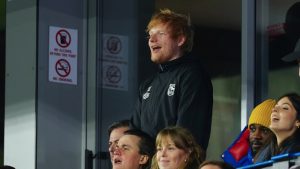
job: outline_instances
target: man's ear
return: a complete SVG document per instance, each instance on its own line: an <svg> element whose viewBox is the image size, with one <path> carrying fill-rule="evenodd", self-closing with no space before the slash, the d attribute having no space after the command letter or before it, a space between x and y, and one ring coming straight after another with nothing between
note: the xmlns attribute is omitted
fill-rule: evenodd
<svg viewBox="0 0 300 169"><path fill-rule="evenodd" d="M300 121L298 120L296 120L296 126L299 130L300 126Z"/></svg>
<svg viewBox="0 0 300 169"><path fill-rule="evenodd" d="M182 46L185 42L186 41L186 37L182 35L179 36L177 42L178 40L178 46Z"/></svg>
<svg viewBox="0 0 300 169"><path fill-rule="evenodd" d="M148 162L149 158L149 156L147 155L141 155L140 159L139 164L146 164Z"/></svg>

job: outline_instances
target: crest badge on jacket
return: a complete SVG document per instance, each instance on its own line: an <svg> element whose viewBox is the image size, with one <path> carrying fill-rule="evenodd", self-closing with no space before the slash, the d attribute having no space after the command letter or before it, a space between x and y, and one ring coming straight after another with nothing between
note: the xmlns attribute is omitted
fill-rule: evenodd
<svg viewBox="0 0 300 169"><path fill-rule="evenodd" d="M168 96L173 96L175 91L175 84L169 84L169 87L167 93Z"/></svg>

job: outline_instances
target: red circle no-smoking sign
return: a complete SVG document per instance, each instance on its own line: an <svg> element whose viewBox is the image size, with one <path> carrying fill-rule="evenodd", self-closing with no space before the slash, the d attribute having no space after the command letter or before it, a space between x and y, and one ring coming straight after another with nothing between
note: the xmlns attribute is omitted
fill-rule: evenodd
<svg viewBox="0 0 300 169"><path fill-rule="evenodd" d="M55 65L55 69L57 74L62 77L66 77L70 74L71 70L71 68L70 64L67 60L63 59L61 59L57 61Z"/></svg>

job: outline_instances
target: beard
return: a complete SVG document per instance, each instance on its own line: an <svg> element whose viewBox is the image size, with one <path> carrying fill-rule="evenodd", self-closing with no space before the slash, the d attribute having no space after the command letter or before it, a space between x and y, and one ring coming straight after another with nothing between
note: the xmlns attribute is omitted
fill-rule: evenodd
<svg viewBox="0 0 300 169"><path fill-rule="evenodd" d="M252 140L254 141L250 141L250 144L253 155L255 155L261 148L264 144L260 141L258 140Z"/></svg>

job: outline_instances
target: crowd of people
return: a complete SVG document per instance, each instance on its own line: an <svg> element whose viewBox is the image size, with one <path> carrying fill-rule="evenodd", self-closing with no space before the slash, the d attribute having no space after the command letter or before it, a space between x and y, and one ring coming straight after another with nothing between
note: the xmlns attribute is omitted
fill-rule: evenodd
<svg viewBox="0 0 300 169"><path fill-rule="evenodd" d="M177 13L168 9L163 9L153 15L147 26L148 42L152 62L158 65L160 71L147 79L140 85L137 102L131 118L113 123L108 129L109 140L108 141L111 164L112 169L232 169L266 161L277 155L300 152L300 96L296 93L287 93L276 100L272 99L267 99L256 106L252 111L247 125L233 142L221 155L221 159L211 160L206 160L206 151L210 137L212 117L213 97L213 87L209 74L204 70L198 57L192 54L194 32L189 16ZM281 59L287 62L295 61L300 65L300 33L297 37L293 36L297 41L294 51ZM300 2L294 4L291 9L297 8L297 15L299 15ZM10 166L2 166L3 169L15 169ZM292 9L288 14L293 14ZM287 24L286 28L292 28ZM290 24L295 22L286 22Z"/></svg>
<svg viewBox="0 0 300 169"><path fill-rule="evenodd" d="M130 119L113 123L108 129L109 139L109 151L113 169L231 169L268 160L274 156L286 153L300 152L300 96L295 93L285 94L277 100L267 99L255 107L252 111L247 125L237 138L224 152L221 156L223 160L206 161L206 151L210 135L212 117L213 91L210 77L202 67L197 57L190 55L193 44L193 31L189 17L172 11L168 9L164 9L153 15L146 29L152 61L159 66L159 72L142 83L139 89L139 94L133 115Z"/></svg>
<svg viewBox="0 0 300 169"><path fill-rule="evenodd" d="M255 107L251 113L248 124L238 137L222 155L223 161L216 160L205 161L206 155L205 150L199 145L191 132L186 128L179 126L169 126L159 131L155 139L145 132L139 129L134 129L130 128L130 120L125 120L113 123L109 128L109 148L111 159L113 169L231 169L240 167L269 160L274 156L287 153L293 153L300 152L300 96L295 93L289 93L282 96L276 101L272 99L267 99Z"/></svg>

